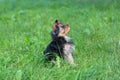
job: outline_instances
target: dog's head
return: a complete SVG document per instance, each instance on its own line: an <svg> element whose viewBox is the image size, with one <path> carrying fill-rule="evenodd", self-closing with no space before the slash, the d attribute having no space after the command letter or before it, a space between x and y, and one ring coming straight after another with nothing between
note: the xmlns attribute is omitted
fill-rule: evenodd
<svg viewBox="0 0 120 80"><path fill-rule="evenodd" d="M70 28L68 24L65 25L60 22L61 21L55 20L55 25L54 25L56 28L56 32L57 30L58 35L61 34L65 33L66 32L70 32L68 31Z"/></svg>

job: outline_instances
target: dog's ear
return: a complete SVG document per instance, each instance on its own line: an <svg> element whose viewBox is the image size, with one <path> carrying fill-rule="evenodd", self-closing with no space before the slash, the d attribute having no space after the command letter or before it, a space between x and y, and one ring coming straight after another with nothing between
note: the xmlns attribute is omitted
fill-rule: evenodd
<svg viewBox="0 0 120 80"><path fill-rule="evenodd" d="M57 21L59 20L55 20L55 23L59 22Z"/></svg>
<svg viewBox="0 0 120 80"><path fill-rule="evenodd" d="M61 23L59 20L55 20L55 24L58 25Z"/></svg>
<svg viewBox="0 0 120 80"><path fill-rule="evenodd" d="M56 21L53 23L53 30L57 30L56 26L58 25L58 20L54 20Z"/></svg>

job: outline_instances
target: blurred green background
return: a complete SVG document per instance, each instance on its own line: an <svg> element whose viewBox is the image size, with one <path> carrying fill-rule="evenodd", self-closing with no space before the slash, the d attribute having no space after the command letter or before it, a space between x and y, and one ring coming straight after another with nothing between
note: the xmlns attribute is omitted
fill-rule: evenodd
<svg viewBox="0 0 120 80"><path fill-rule="evenodd" d="M120 21L120 0L0 0L0 80L119 80L120 78ZM74 55L76 66L69 65L66 61L61 60L60 67L56 65L52 68L50 63L44 63L42 53L48 44L51 40L50 32L52 28L52 24L56 19L60 20L62 23L70 25L71 29L70 33L68 34L73 40L75 44L76 48Z"/></svg>

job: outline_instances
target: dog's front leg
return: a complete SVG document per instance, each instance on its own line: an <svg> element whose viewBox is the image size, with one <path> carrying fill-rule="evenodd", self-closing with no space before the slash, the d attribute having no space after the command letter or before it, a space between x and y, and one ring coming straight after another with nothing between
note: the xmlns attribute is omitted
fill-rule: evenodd
<svg viewBox="0 0 120 80"><path fill-rule="evenodd" d="M65 44L64 47L64 59L68 61L70 64L74 64L73 54L72 53L70 49L71 46L69 44Z"/></svg>

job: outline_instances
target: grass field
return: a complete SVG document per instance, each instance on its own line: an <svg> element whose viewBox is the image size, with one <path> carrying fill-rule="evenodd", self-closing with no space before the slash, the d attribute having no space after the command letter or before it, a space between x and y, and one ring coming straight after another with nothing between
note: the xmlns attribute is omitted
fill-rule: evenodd
<svg viewBox="0 0 120 80"><path fill-rule="evenodd" d="M0 80L120 80L120 0L0 0ZM69 65L66 61L61 60L60 67L57 66L51 67L51 64L43 62L42 53L48 44L51 40L50 32L52 28L52 23L57 19L65 23L70 25L71 29L70 33L68 34L73 40L76 46L76 49L74 55L76 66Z"/></svg>

